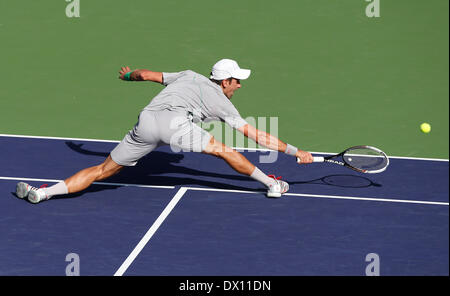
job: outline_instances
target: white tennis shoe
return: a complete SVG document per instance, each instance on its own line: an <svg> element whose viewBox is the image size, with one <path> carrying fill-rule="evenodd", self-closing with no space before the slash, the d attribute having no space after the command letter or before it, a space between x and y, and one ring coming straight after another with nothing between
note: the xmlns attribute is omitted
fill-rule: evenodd
<svg viewBox="0 0 450 296"><path fill-rule="evenodd" d="M280 196L285 193L289 190L289 184L286 182L279 179L282 177L275 178L275 176L271 175L268 176L271 177L275 179L276 183L276 184L271 185L268 189L267 193L267 197L276 198L282 197Z"/></svg>
<svg viewBox="0 0 450 296"><path fill-rule="evenodd" d="M33 188L29 191L28 196L28 200L32 203L38 203L44 200L47 200L48 198L47 194L46 194L42 188Z"/></svg>
<svg viewBox="0 0 450 296"><path fill-rule="evenodd" d="M16 186L16 196L22 199L26 197L27 197L29 201L33 203L37 203L43 200L47 200L48 199L46 194L43 190L42 188L38 188L30 185L24 182L19 182Z"/></svg>
<svg viewBox="0 0 450 296"><path fill-rule="evenodd" d="M16 196L22 199L28 196L28 194L32 187L37 189L38 188L29 185L29 184L22 182L18 182L16 186Z"/></svg>

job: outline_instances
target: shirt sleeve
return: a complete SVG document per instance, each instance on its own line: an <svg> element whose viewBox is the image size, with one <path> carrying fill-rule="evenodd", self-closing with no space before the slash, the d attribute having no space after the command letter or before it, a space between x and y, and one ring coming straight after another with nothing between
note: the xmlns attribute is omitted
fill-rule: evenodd
<svg viewBox="0 0 450 296"><path fill-rule="evenodd" d="M247 121L243 119L235 107L230 103L228 104L227 104L222 108L220 117L224 122L230 126L235 129L238 129L243 126L247 124Z"/></svg>
<svg viewBox="0 0 450 296"><path fill-rule="evenodd" d="M180 72L173 72L171 73L167 72L163 72L163 85L167 86L168 85L172 83L181 77L183 77L189 71L184 71Z"/></svg>
<svg viewBox="0 0 450 296"><path fill-rule="evenodd" d="M225 120L226 123L235 129L238 129L247 124L247 123L244 119L239 116L240 117L226 117Z"/></svg>

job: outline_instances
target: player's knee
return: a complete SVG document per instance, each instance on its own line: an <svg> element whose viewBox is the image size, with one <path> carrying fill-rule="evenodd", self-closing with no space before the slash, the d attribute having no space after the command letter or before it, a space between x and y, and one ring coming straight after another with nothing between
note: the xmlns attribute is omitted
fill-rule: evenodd
<svg viewBox="0 0 450 296"><path fill-rule="evenodd" d="M213 137L212 136L207 146L203 152L208 154L213 155L217 157L221 157L222 153L226 151L227 150L225 145L222 143L218 141Z"/></svg>

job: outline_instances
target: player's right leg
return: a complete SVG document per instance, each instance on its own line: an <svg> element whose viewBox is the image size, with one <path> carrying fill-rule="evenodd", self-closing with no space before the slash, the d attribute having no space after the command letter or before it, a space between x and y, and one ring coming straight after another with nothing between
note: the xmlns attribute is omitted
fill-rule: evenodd
<svg viewBox="0 0 450 296"><path fill-rule="evenodd" d="M89 187L93 182L103 180L116 174L123 169L123 166L118 164L109 156L102 164L84 169L78 172L64 181L67 187L68 193L74 193L79 192Z"/></svg>
<svg viewBox="0 0 450 296"><path fill-rule="evenodd" d="M23 182L19 182L16 187L16 195L20 198L27 197L30 202L37 203L50 198L55 195L59 195L78 192L83 190L90 186L93 182L105 179L119 172L123 167L112 160L110 155L102 164L83 169L65 180L47 188L37 188Z"/></svg>
<svg viewBox="0 0 450 296"><path fill-rule="evenodd" d="M63 181L47 188L36 188L22 182L18 183L16 189L16 195L21 198L28 197L29 202L36 203L48 199L55 195L60 195L79 192L89 187L93 182L103 180L117 174L125 166L132 166L136 165L137 161L157 147L158 140L151 129L156 123L155 118L150 114L141 114L138 122L135 126L114 149L104 162L96 166L86 168L80 171Z"/></svg>

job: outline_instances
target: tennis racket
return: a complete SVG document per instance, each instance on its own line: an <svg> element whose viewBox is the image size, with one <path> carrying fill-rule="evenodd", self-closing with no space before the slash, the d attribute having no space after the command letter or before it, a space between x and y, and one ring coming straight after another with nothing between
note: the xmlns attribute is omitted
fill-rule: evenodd
<svg viewBox="0 0 450 296"><path fill-rule="evenodd" d="M365 173L380 173L386 170L389 164L389 159L385 153L379 149L374 147L368 146L355 146L349 148L342 152L338 154L324 157L313 157L313 162L324 162L331 163L347 167L358 172ZM299 158L297 158L297 162L300 162Z"/></svg>

